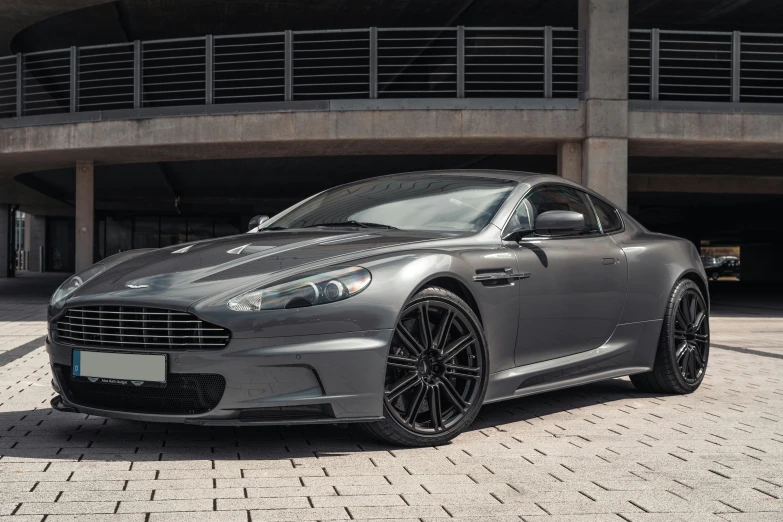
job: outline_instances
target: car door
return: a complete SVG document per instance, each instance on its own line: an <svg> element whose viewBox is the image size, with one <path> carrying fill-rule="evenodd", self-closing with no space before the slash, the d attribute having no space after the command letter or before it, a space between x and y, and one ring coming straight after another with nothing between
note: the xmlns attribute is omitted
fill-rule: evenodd
<svg viewBox="0 0 783 522"><path fill-rule="evenodd" d="M602 231L592 203L587 194L568 185L550 184L534 188L524 197L504 231L504 235L512 230L527 227L532 231L510 246L517 255L519 271L530 276L520 280L518 286L520 305L518 336L515 354L515 365L520 366L566 356L597 348L609 339L619 321L625 303L627 288L627 269L625 255L608 234ZM532 232L537 215L550 210L567 210L581 213L585 219L585 228L581 231L556 235L537 235Z"/></svg>

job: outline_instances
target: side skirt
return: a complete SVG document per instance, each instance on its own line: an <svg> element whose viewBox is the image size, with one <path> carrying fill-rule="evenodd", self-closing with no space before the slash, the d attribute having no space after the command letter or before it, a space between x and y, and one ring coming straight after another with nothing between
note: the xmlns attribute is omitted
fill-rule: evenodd
<svg viewBox="0 0 783 522"><path fill-rule="evenodd" d="M484 404L535 394L627 375L649 371L653 365L662 324L662 320L649 321L619 325L610 339L601 346L595 349L559 358L510 369L492 374Z"/></svg>

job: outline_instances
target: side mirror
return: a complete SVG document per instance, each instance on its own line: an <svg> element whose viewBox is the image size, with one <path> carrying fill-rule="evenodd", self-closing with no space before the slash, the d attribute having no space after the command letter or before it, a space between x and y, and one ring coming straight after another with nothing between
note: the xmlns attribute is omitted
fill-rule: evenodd
<svg viewBox="0 0 783 522"><path fill-rule="evenodd" d="M270 219L268 215L257 215L250 220L248 226L248 232L255 232L261 224Z"/></svg>
<svg viewBox="0 0 783 522"><path fill-rule="evenodd" d="M585 220L583 215L577 212L571 211L561 211L550 211L544 212L536 218L534 230L537 234L550 235L554 232L578 232L584 230L585 226Z"/></svg>

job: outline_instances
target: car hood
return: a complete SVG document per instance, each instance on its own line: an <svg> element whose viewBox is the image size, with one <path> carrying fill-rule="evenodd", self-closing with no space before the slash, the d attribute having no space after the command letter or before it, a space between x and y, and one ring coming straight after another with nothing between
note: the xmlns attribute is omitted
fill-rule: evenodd
<svg viewBox="0 0 783 522"><path fill-rule="evenodd" d="M372 229L357 231L353 229L304 229L287 231L264 231L158 249L119 263L88 282L68 300L68 306L95 304L108 304L152 307L157 306L183 310L200 299L234 288L239 292L249 284L261 284L275 279L275 274L300 267L304 270L327 263L331 258L339 258L341 264L370 255L372 250L404 248L413 243L424 242L455 236L433 232Z"/></svg>

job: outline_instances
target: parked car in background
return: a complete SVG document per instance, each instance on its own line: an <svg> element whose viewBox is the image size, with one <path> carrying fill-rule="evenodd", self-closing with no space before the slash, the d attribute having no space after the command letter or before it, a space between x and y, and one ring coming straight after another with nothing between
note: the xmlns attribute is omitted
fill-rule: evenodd
<svg viewBox="0 0 783 522"><path fill-rule="evenodd" d="M707 275L711 279L715 280L719 278L721 273L720 266L717 258L712 256L700 256L701 261Z"/></svg>
<svg viewBox="0 0 783 522"><path fill-rule="evenodd" d="M718 259L721 269L721 277L735 277L740 280L740 261L738 257L732 256L725 256Z"/></svg>
<svg viewBox="0 0 783 522"><path fill-rule="evenodd" d="M733 277L740 278L740 262L738 257L734 256L723 256L719 257L705 256L700 256L703 265L708 277L713 280L717 280L721 277Z"/></svg>

